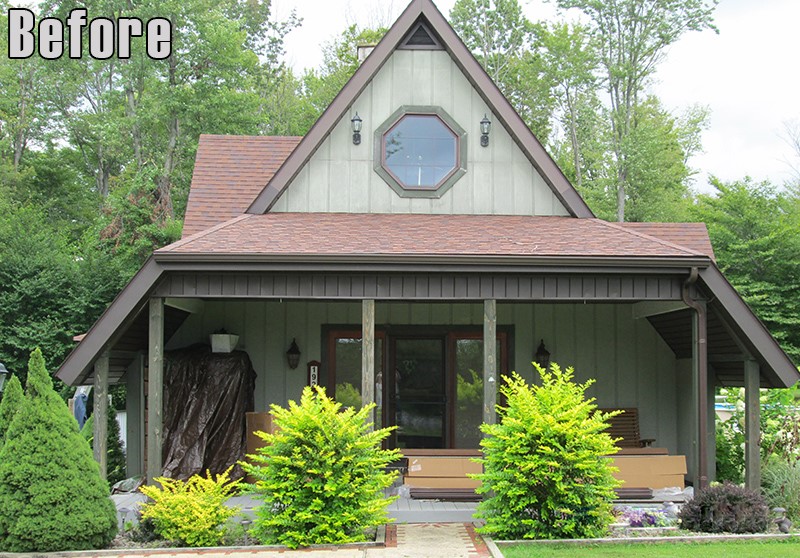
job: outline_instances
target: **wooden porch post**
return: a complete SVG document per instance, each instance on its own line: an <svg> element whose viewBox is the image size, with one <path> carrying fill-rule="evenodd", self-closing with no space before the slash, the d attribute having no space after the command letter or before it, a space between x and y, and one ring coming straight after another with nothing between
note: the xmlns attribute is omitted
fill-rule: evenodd
<svg viewBox="0 0 800 558"><path fill-rule="evenodd" d="M759 490L761 482L760 459L760 369L757 361L751 359L744 362L745 394L745 481L747 488Z"/></svg>
<svg viewBox="0 0 800 558"><path fill-rule="evenodd" d="M107 476L107 431L108 409L108 386L109 364L109 354L106 349L94 364L94 408L93 431L93 452L95 461L99 464L101 478L105 480Z"/></svg>
<svg viewBox="0 0 800 558"><path fill-rule="evenodd" d="M487 298L484 302L483 352L484 354L484 393L483 422L487 424L494 424L496 420L497 372L497 361L496 348L497 344L496 327L496 300Z"/></svg>
<svg viewBox="0 0 800 558"><path fill-rule="evenodd" d="M707 318L705 301L693 301L695 310L692 322L692 334L693 376L695 387L695 396L697 425L695 434L696 438L695 455L696 472L695 477L695 488L701 490L707 487L709 483L708 464L708 415L709 411L708 398Z"/></svg>
<svg viewBox="0 0 800 558"><path fill-rule="evenodd" d="M164 299L160 297L152 297L149 303L149 344L148 401L148 408L147 467L146 474L147 484L152 484L155 477L161 476L163 464L162 462L163 394L164 340Z"/></svg>
<svg viewBox="0 0 800 558"><path fill-rule="evenodd" d="M375 352L375 300L362 300L362 407L375 402L375 364L374 360ZM375 412L374 407L370 412L367 420L374 425L375 421Z"/></svg>

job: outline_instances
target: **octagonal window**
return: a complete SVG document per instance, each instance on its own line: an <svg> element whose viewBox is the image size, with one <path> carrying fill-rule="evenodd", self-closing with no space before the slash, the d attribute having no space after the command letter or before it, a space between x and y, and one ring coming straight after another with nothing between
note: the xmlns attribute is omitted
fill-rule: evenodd
<svg viewBox="0 0 800 558"><path fill-rule="evenodd" d="M391 172L400 184L407 188L429 189L438 187L458 166L458 137L437 115L410 114L403 116L383 137L384 156L383 163L386 169Z"/></svg>
<svg viewBox="0 0 800 558"><path fill-rule="evenodd" d="M466 148L465 133L440 107L403 106L376 130L375 170L400 197L439 197L465 173Z"/></svg>

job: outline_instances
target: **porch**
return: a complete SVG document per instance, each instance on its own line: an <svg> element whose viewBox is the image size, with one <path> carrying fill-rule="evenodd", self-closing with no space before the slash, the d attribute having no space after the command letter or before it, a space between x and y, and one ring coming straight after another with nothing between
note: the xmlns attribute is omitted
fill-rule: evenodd
<svg viewBox="0 0 800 558"><path fill-rule="evenodd" d="M533 382L531 362L542 339L558 364L575 367L577 381L597 380L590 392L601 408L639 408L642 438L652 438L671 455L687 455L687 481L699 487L713 478L714 460L713 385L748 385L748 401L756 401L758 384L777 384L773 368L762 369L752 348L720 303L720 293L709 293L688 281L683 266L632 269L594 267L568 271L537 267L527 272L443 272L440 265L425 272L401 273L396 270L308 273L255 269L245 272L167 271L152 280L153 287L135 292L115 335L83 378L96 384L95 394L105 393L109 381L128 384L129 475L161 471L164 352L207 340L209 334L221 327L240 336L240 349L248 354L256 373L255 409L261 411L299 397L302 388L315 378L339 398L342 384L349 383L360 403L377 403L376 423L397 425L400 433L390 442L398 448L477 448L477 424L493 421L499 376L514 369ZM435 382L433 399L412 401L398 378L399 354L417 344L408 361L431 372L418 374L417 396ZM479 407L466 410L457 408L459 379L479 393ZM758 426L749 429L749 471L756 476ZM296 339L304 365L295 370L287 364L286 349ZM438 361L419 354L419 340L434 343ZM416 413L426 433L411 434L410 410ZM471 360L459 362L458 343L470 347ZM757 425L757 405L750 405L751 424Z"/></svg>

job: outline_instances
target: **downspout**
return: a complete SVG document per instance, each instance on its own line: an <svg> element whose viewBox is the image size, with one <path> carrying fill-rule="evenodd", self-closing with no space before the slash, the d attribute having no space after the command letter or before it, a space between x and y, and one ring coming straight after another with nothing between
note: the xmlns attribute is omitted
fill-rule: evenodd
<svg viewBox="0 0 800 558"><path fill-rule="evenodd" d="M695 310L697 319L697 330L696 345L693 349L697 359L697 403L698 421L697 444L698 459L697 464L698 468L696 472L697 482L696 490L702 490L708 486L708 457L707 453L708 419L708 369L707 346L707 309L705 303L693 300L690 295L690 289L696 282L699 276L698 267L692 267L689 276L682 286L682 300L686 305Z"/></svg>

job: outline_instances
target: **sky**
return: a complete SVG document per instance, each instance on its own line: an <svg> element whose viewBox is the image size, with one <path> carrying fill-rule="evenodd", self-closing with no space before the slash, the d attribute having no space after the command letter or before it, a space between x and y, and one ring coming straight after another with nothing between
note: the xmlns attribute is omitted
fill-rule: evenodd
<svg viewBox="0 0 800 558"><path fill-rule="evenodd" d="M719 34L709 31L687 33L669 49L666 58L659 68L651 89L675 115L694 104L706 105L710 110L709 128L703 134L703 152L689 162L697 172L694 184L699 191L709 191L708 176L715 176L725 181L737 180L749 176L756 180L769 180L779 185L797 176L792 167L800 168L800 156L795 155L786 139L785 124L792 122L800 123L800 65L798 61L799 42L796 23L800 20L800 0L721 0L714 15ZM301 27L291 32L286 40L287 62L297 70L318 67L322 61L321 46L354 22L362 26L391 25L407 4L407 0L273 0L274 14L281 19L293 9L303 20ZM533 21L559 17L553 5L542 0L520 0L527 17ZM433 0L446 17L456 0ZM577 16L568 13L567 18L573 20Z"/></svg>

